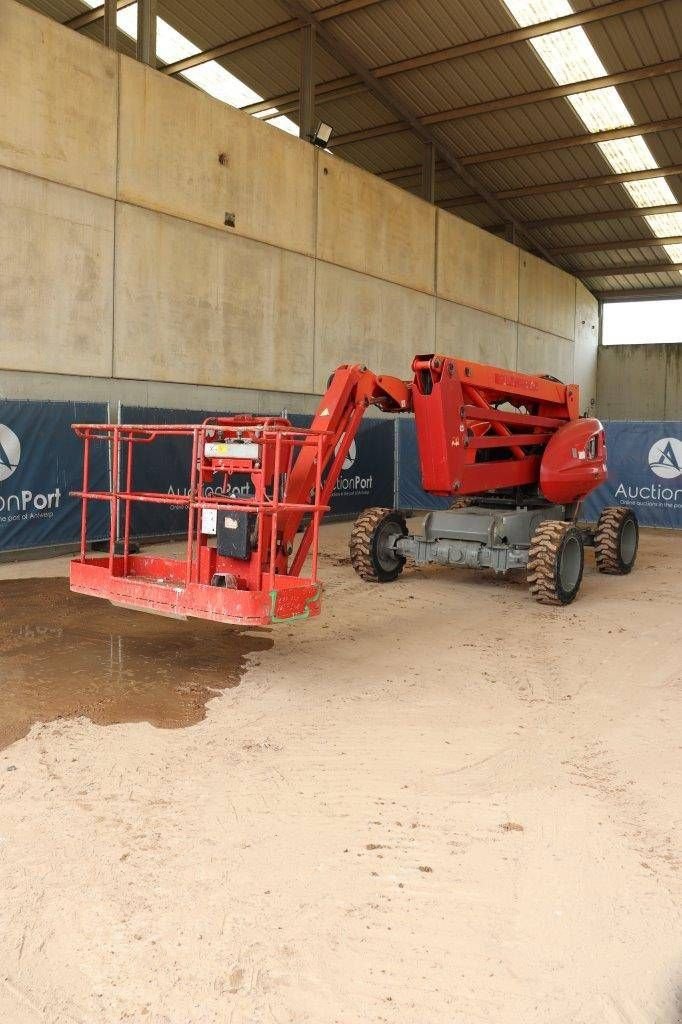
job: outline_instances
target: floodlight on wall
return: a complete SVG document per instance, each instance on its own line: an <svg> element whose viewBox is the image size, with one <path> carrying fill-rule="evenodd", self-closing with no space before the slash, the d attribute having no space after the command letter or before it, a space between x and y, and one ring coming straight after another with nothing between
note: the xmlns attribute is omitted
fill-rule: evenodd
<svg viewBox="0 0 682 1024"><path fill-rule="evenodd" d="M331 139L333 132L332 126L324 122L320 121L318 124L311 137L312 144L326 150Z"/></svg>

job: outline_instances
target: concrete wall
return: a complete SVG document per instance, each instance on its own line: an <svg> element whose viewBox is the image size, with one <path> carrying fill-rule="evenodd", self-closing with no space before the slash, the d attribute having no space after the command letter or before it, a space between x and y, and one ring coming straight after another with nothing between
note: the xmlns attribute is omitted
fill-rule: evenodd
<svg viewBox="0 0 682 1024"><path fill-rule="evenodd" d="M0 311L0 396L94 398L193 407L309 411L335 365L357 359L384 372L407 376L414 353L443 350L459 356L580 381L583 409L593 406L596 388L597 303L573 277L369 174L93 42L10 0L0 0L0 261L3 289Z"/></svg>
<svg viewBox="0 0 682 1024"><path fill-rule="evenodd" d="M682 345L664 344L647 344L643 345L600 346L598 360L598 406L600 416L606 419L635 420L682 420Z"/></svg>

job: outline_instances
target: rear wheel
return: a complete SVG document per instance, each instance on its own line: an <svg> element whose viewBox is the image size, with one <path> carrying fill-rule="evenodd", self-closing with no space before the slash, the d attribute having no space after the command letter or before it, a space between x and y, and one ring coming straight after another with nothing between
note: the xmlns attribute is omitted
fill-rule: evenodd
<svg viewBox="0 0 682 1024"><path fill-rule="evenodd" d="M584 549L582 537L578 529L570 523L551 520L545 520L539 524L533 535L529 551L527 574L531 594L539 603L549 605L566 605L574 600L580 588L584 564Z"/></svg>
<svg viewBox="0 0 682 1024"><path fill-rule="evenodd" d="M622 507L608 507L602 510L594 536L595 559L599 573L622 575L630 573L636 560L639 534L637 518L631 509Z"/></svg>
<svg viewBox="0 0 682 1024"><path fill-rule="evenodd" d="M406 558L394 549L396 539L407 535L407 528L405 518L399 510L385 508L371 508L362 512L358 517L353 527L350 540L350 556L352 567L364 581L385 583L395 580L402 571Z"/></svg>

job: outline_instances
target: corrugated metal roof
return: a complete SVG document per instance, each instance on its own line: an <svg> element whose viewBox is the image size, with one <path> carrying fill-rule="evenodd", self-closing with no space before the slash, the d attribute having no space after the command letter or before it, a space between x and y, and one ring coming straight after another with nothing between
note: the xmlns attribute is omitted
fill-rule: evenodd
<svg viewBox="0 0 682 1024"><path fill-rule="evenodd" d="M72 17L82 13L85 8L84 5L77 0L39 0L39 2L31 2L31 0L18 0L24 5L40 12L52 18L61 22L65 21Z"/></svg>
<svg viewBox="0 0 682 1024"><path fill-rule="evenodd" d="M373 68L510 31L517 27L501 0L375 0L324 20L317 52L316 79L322 83L354 73L331 53L327 33L348 48L363 67ZM550 73L527 41L519 41L381 78L401 107L416 117L555 86ZM533 237L545 248L643 238L652 232L622 185L614 184L503 200L505 211L521 222L561 216L588 217L594 211L633 209L633 216L535 228ZM429 130L437 143L459 157L585 135L585 127L565 97L496 111L489 111L432 125ZM682 3L678 0L659 0L641 8L585 24L585 30L609 74L679 59L682 42ZM203 51L292 20L290 9L278 0L245 3L234 0L159 0L159 14ZM473 164L467 169L483 189L490 192L604 176L613 171L597 145L589 144ZM219 61L265 99L297 91L300 42L296 31L236 51ZM597 291L680 285L680 275L674 272L605 277L603 268L624 264L661 263L670 258L652 236L652 247L556 256L558 264L582 274L593 269L601 275L586 282ZM336 149L340 155L376 174L420 165L423 144L413 131L364 138ZM679 117L682 113L682 72L619 85L619 93L637 124ZM320 115L333 126L337 137L402 120L386 101L363 89L346 96L319 100ZM660 167L682 164L682 129L646 134L646 142ZM88 8L79 0L22 0L28 5L63 22ZM472 187L447 169L437 174L436 199L442 201L472 194ZM457 214L483 226L499 226L501 214L483 203L455 208ZM574 11L611 7L612 0L573 0ZM330 0L304 0L304 7L312 12L331 7ZM414 193L420 191L417 175L396 182ZM667 181L682 202L682 179L670 176ZM102 30L95 24L84 31L96 38ZM131 53L132 43L121 43Z"/></svg>

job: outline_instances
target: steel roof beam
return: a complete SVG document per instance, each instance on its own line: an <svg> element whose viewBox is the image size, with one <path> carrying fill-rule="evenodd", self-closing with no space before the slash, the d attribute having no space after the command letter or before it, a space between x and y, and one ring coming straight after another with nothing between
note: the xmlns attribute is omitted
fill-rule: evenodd
<svg viewBox="0 0 682 1024"><path fill-rule="evenodd" d="M548 34L624 14L663 2L665 0L615 0L599 7L500 33L373 68L370 73L376 78L390 77L404 72L433 65L460 57L495 49L539 37ZM282 113L289 113L296 109L297 96L296 92L290 92L241 108L250 113L258 113L276 106ZM341 98L349 93L336 92L351 84L348 76L318 84L318 93L325 96L325 102ZM364 85L358 76L350 76L352 83L364 90Z"/></svg>
<svg viewBox="0 0 682 1024"><path fill-rule="evenodd" d="M628 138L682 128L682 116L626 127L525 145L461 156L459 161L465 166L477 166L487 162L511 159L534 154ZM416 177L420 171L420 165L412 165L407 167L392 169L378 174L385 180L403 182ZM441 161L436 169L442 170L447 166Z"/></svg>
<svg viewBox="0 0 682 1024"><path fill-rule="evenodd" d="M630 289L602 291L594 292L595 297L603 302L624 301L633 301L654 298L658 300L663 299L673 299L682 298L682 286L660 286L647 289Z"/></svg>
<svg viewBox="0 0 682 1024"><path fill-rule="evenodd" d="M297 17L267 28L224 43L210 49L165 66L160 69L166 74L173 75L210 61L218 59L281 36L293 33L301 28L305 21ZM337 3L310 13L313 21L319 24L376 4L385 0L342 0ZM270 104L263 109L268 109Z"/></svg>
<svg viewBox="0 0 682 1024"><path fill-rule="evenodd" d="M581 280L601 277L622 276L637 274L662 273L682 271L682 263L676 263L670 262L660 263L628 264L606 267L576 270L571 268L570 273Z"/></svg>
<svg viewBox="0 0 682 1024"><path fill-rule="evenodd" d="M632 207L608 210L602 210L585 213L551 217L525 221L526 226L532 229L542 229L570 225L629 218L636 218L661 215L682 212L682 203L643 207ZM504 230L501 224L490 230Z"/></svg>
<svg viewBox="0 0 682 1024"><path fill-rule="evenodd" d="M546 195L566 191L572 191L662 177L668 177L682 174L682 163L636 171L541 184L499 191L494 193L496 200L502 201L539 195ZM439 205L446 209L481 204L479 195L467 195L439 201Z"/></svg>
<svg viewBox="0 0 682 1024"><path fill-rule="evenodd" d="M461 156L460 161L465 166L474 166L493 161L517 158L523 156L621 139L682 128L682 116L632 126L525 145ZM381 172L377 175L388 181L403 182L414 178L420 173L420 165L412 165ZM441 160L437 166L439 172L447 167Z"/></svg>
<svg viewBox="0 0 682 1024"><path fill-rule="evenodd" d="M357 142L412 130L412 126L410 122L406 120L400 120L381 125L371 128L363 129L348 133L338 135L333 137L330 148L334 149ZM416 119L417 123L419 123L418 117Z"/></svg>
<svg viewBox="0 0 682 1024"><path fill-rule="evenodd" d="M92 24L105 17L105 3L100 6L73 17L63 22L64 25L75 30L79 30ZM117 9L120 10L130 6L138 0L117 0Z"/></svg>
<svg viewBox="0 0 682 1024"><path fill-rule="evenodd" d="M318 104L329 102L351 95L367 91L365 84L357 75L347 75L326 83L317 83L316 88L316 100ZM294 112L298 105L298 94L295 90L271 99L266 99L240 107L243 112L256 115L275 108L279 114L286 114Z"/></svg>
<svg viewBox="0 0 682 1024"><path fill-rule="evenodd" d="M620 128L556 139L545 140L541 142L472 154L460 158L465 166L479 165L485 163L584 146L682 128L682 116L673 118L668 118Z"/></svg>
<svg viewBox="0 0 682 1024"><path fill-rule="evenodd" d="M677 59L613 74L500 98L420 116L416 118L421 125L428 126L547 101L596 90L659 77L682 71L682 59ZM399 121L337 136L333 143L334 148L381 135L406 131L405 123Z"/></svg>
<svg viewBox="0 0 682 1024"><path fill-rule="evenodd" d="M673 235L671 236L651 236L636 238L564 245L550 248L549 251L554 255L585 254L603 251L614 251L630 249L647 248L662 246L682 244L682 235Z"/></svg>
<svg viewBox="0 0 682 1024"><path fill-rule="evenodd" d="M662 0L613 0L600 6L531 25L519 27L487 37L459 44L429 53L405 59L374 69L375 77L385 77L429 66L449 60L518 43L556 32L604 20L611 17L630 13L664 1Z"/></svg>
<svg viewBox="0 0 682 1024"><path fill-rule="evenodd" d="M547 88L513 96L506 97L458 108L423 115L420 119L424 125L436 124L491 112L542 102L610 87L615 87L633 82L659 77L682 71L682 59L676 59L625 71Z"/></svg>

